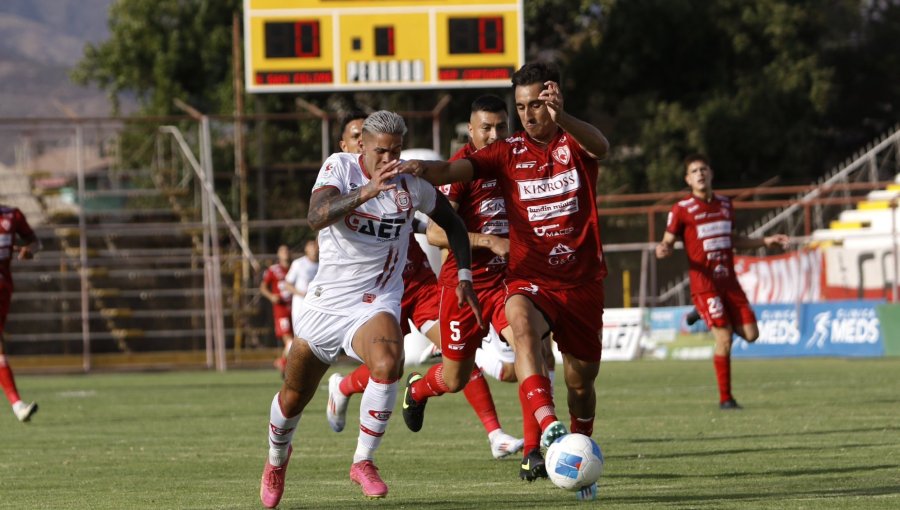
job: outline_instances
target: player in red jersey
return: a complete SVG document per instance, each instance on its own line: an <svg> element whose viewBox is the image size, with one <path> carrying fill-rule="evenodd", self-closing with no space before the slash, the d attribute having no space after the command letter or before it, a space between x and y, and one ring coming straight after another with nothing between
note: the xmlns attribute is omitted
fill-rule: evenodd
<svg viewBox="0 0 900 510"><path fill-rule="evenodd" d="M404 290L401 305L401 326L404 336L410 333L409 321L436 346L441 347L442 330L437 327L442 288L439 284L425 254L411 233L403 275ZM484 426L491 446L492 455L496 458L503 458L520 450L523 442L502 430L489 387L480 372L476 375L470 366L469 371L476 382L465 395ZM340 432L344 429L346 412L350 396L364 391L370 378L368 366L361 365L345 377L335 372L329 379L329 397L326 407L326 416L333 431ZM413 232L424 233L426 224L413 217ZM342 139L341 146L353 147ZM503 125L499 129L505 130L506 119L504 114ZM502 108L505 114L505 105L498 99ZM476 325L473 330L480 331L480 327ZM477 268L473 273L473 279L478 272ZM448 292L455 293L455 287Z"/></svg>
<svg viewBox="0 0 900 510"><path fill-rule="evenodd" d="M17 259L22 260L31 259L41 248L41 244L31 228L22 212L17 208L0 205L0 385L12 407L14 413L20 422L30 421L32 415L39 409L36 402L26 403L21 400L16 385L13 373L6 358L4 330L14 288L10 266L13 255L17 250ZM16 246L14 242L17 236L23 244Z"/></svg>
<svg viewBox="0 0 900 510"><path fill-rule="evenodd" d="M609 144L599 129L564 112L558 69L547 63L529 63L512 76L516 109L524 130L455 162L410 161L401 166L401 171L419 175L436 185L480 179L495 179L504 196L509 224L510 252L506 280L506 314L512 330L524 423L526 453L519 475L528 480L547 476L540 449L568 432L557 417L541 341L552 332L562 354L572 431L591 435L596 405L594 384L600 365L604 276L606 272L594 199L600 159L608 152Z"/></svg>
<svg viewBox="0 0 900 510"><path fill-rule="evenodd" d="M294 336L291 321L291 303L293 294L286 284L285 278L290 267L291 259L290 248L286 245L280 245L277 251L278 261L265 270L259 289L260 293L272 303L275 336L283 342L283 353L275 362L275 366L283 373L287 358Z"/></svg>
<svg viewBox="0 0 900 510"><path fill-rule="evenodd" d="M673 246L678 237L682 238L688 259L692 300L697 310L712 332L715 340L714 362L720 397L720 409L741 409L731 393L730 353L733 332L753 343L759 336L756 318L738 281L734 269L733 248L785 247L790 239L781 233L755 240L735 233L731 200L727 197L715 194L712 187L713 173L707 158L697 153L684 159L685 180L691 189L691 194L673 206L668 218L666 231L656 250L657 258L665 258L673 254Z"/></svg>
<svg viewBox="0 0 900 510"><path fill-rule="evenodd" d="M404 403L404 418L408 427L415 432L422 428L424 407L428 398L462 390L481 421L489 437L495 458L505 457L522 449L522 440L516 440L502 431L487 382L481 369L475 365L475 356L485 332L478 326L477 319L470 310L461 309L450 301L452 273L457 270L455 259L449 254L442 266L440 276L440 345L444 361L431 367L425 375L413 373L409 376ZM473 286L482 305L482 319L510 339L511 333L503 308L504 294L502 284L509 249L508 226L503 199L496 187L496 181L477 181L440 187L467 225L471 245L477 249L473 250ZM508 116L505 103L498 96L480 96L473 102L468 126L470 141L451 160L463 158L505 136L508 130ZM429 243L448 249L446 233L432 223L428 228Z"/></svg>

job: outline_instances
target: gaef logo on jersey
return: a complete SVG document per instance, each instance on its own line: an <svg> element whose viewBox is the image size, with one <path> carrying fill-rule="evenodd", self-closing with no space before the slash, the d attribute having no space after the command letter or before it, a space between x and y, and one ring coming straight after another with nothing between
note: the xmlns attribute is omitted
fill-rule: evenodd
<svg viewBox="0 0 900 510"><path fill-rule="evenodd" d="M399 211L406 211L410 209L412 205L412 200L409 193L405 189L397 192L394 199Z"/></svg>
<svg viewBox="0 0 900 510"><path fill-rule="evenodd" d="M398 238L402 227L407 222L406 218L383 218L355 211L345 216L345 223L349 229L362 234L372 236L381 241L390 241Z"/></svg>
<svg viewBox="0 0 900 510"><path fill-rule="evenodd" d="M518 192L522 201L538 200L544 198L562 195L578 190L580 186L579 177L575 169L573 169L542 179L538 179L517 181Z"/></svg>
<svg viewBox="0 0 900 510"><path fill-rule="evenodd" d="M574 261L575 259L575 251L569 247L559 242L550 252L548 258L548 263L555 266L564 265Z"/></svg>
<svg viewBox="0 0 900 510"><path fill-rule="evenodd" d="M564 165L568 165L571 159L571 156L569 148L567 145L557 147L552 153L553 158L561 164Z"/></svg>

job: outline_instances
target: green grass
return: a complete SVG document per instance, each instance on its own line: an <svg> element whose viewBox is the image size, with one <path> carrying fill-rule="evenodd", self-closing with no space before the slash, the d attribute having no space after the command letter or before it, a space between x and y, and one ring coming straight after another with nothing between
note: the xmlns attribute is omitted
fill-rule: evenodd
<svg viewBox="0 0 900 510"><path fill-rule="evenodd" d="M860 360L814 359L734 362L735 393L745 411L719 412L711 362L651 361L603 364L598 382L598 417L594 434L607 458L598 502L580 503L545 480L528 484L517 479L517 460L493 461L479 423L461 395L448 395L429 403L424 430L414 435L406 429L397 410L376 458L391 492L385 500L367 501L349 480L348 470L356 439L358 395L351 403L346 432L334 434L323 417L327 390L323 384L300 424L282 506L286 509L351 508L468 509L492 508L735 508L846 509L900 508L900 359ZM0 508L104 509L259 508L258 486L265 453L269 402L281 383L273 371L236 371L223 374L202 372L19 377L22 395L40 402L41 409L30 425L19 424L10 412L0 417ZM521 423L515 386L490 380L505 429L519 434ZM561 415L567 415L560 372L556 392Z"/></svg>

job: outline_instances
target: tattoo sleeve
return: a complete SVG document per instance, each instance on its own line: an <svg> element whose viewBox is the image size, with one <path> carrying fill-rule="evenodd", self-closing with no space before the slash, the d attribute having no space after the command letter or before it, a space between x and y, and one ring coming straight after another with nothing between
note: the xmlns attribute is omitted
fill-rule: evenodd
<svg viewBox="0 0 900 510"><path fill-rule="evenodd" d="M315 230L319 230L332 224L342 218L368 200L362 194L362 188L358 188L346 194L342 194L335 188L327 188L312 194L307 220L310 226Z"/></svg>

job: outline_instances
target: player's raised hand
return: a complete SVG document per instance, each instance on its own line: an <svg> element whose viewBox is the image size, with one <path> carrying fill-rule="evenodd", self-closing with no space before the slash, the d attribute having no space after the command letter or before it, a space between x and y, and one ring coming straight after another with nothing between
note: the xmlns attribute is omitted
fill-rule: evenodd
<svg viewBox="0 0 900 510"><path fill-rule="evenodd" d="M381 192L391 190L396 188L396 183L391 182L398 174L397 168L400 162L398 159L384 164L380 168L376 166L376 168L372 171L370 181L363 187L368 189L366 194L369 198L376 196Z"/></svg>
<svg viewBox="0 0 900 510"><path fill-rule="evenodd" d="M482 311L480 303L473 289L472 282L467 280L460 280L457 287L456 292L458 300L458 306L461 308L466 305L470 307L482 331L487 328L483 321L482 316Z"/></svg>
<svg viewBox="0 0 900 510"><path fill-rule="evenodd" d="M558 115L563 112L563 97L560 89L558 83L552 81L548 81L543 84L547 87L539 93L539 99L544 101L550 114L551 118L556 123Z"/></svg>

